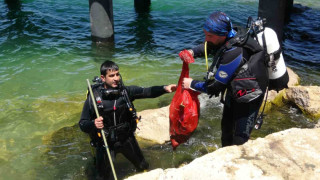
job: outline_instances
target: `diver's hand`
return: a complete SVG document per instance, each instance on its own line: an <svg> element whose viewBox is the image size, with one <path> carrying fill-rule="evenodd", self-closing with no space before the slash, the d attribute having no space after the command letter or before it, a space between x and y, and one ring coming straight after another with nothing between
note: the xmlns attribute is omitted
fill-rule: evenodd
<svg viewBox="0 0 320 180"><path fill-rule="evenodd" d="M176 91L177 87L177 85L175 84L169 84L171 85L164 86L165 91L169 93Z"/></svg>
<svg viewBox="0 0 320 180"><path fill-rule="evenodd" d="M185 89L190 89L191 83L193 79L191 78L184 78L182 83L182 87Z"/></svg>
<svg viewBox="0 0 320 180"><path fill-rule="evenodd" d="M103 117L99 116L101 117L95 119L94 122L96 128L98 129L102 129L104 126L103 121Z"/></svg>
<svg viewBox="0 0 320 180"><path fill-rule="evenodd" d="M182 51L179 53L179 56L182 61L186 63L193 63L194 61L193 55L193 51L191 50L186 50L186 49Z"/></svg>

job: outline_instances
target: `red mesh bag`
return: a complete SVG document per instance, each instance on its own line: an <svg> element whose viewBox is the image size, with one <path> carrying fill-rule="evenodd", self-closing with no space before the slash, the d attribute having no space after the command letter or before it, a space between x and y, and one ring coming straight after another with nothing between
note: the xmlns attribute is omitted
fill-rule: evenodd
<svg viewBox="0 0 320 180"><path fill-rule="evenodd" d="M198 125L198 121L200 114L200 104L198 98L199 93L189 89L187 90L182 88L182 84L183 78L189 78L189 69L188 64L194 62L194 58L187 50L183 50L179 55L183 62L182 71L179 80L177 89L170 105L169 113L170 125L170 138L173 150L182 143L186 142L189 138Z"/></svg>

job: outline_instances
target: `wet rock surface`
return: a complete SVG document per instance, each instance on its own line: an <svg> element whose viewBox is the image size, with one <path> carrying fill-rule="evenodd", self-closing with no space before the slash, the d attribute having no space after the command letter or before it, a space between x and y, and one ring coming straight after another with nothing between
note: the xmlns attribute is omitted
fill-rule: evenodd
<svg viewBox="0 0 320 180"><path fill-rule="evenodd" d="M291 179L317 179L320 175L320 145L319 141L320 133L320 128L310 129L301 129L293 128L266 136L265 138L259 138L255 140L250 140L242 146L233 146L221 148L216 151L203 156L180 168L160 169L156 169L149 172L135 175L128 178L128 180L155 179L205 179Z"/></svg>

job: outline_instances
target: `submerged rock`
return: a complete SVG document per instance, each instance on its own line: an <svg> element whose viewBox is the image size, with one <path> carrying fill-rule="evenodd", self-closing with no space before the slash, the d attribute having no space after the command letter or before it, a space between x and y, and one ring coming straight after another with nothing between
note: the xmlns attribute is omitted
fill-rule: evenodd
<svg viewBox="0 0 320 180"><path fill-rule="evenodd" d="M213 152L196 159L189 164L179 168L161 169L156 169L149 172L135 175L126 179L129 180L152 180L156 179L159 180L170 179L174 180L187 179L199 179L203 180L210 179L258 179L303 179L307 180L312 179L318 179L320 176L320 145L319 141L320 135L320 128L312 129L299 129L293 128L266 136L265 138L259 138L255 140L250 140L242 146L232 146L218 149L217 151Z"/></svg>
<svg viewBox="0 0 320 180"><path fill-rule="evenodd" d="M1 139L0 140L0 164L4 162L8 162L13 156L13 153L8 150L7 148L7 144L5 140Z"/></svg>
<svg viewBox="0 0 320 180"><path fill-rule="evenodd" d="M157 109L154 109L146 110L139 112L139 117L141 114L141 122L138 123L138 127L136 131L136 135L141 138L153 141L157 143L162 144L170 140L169 131L169 106L168 106Z"/></svg>

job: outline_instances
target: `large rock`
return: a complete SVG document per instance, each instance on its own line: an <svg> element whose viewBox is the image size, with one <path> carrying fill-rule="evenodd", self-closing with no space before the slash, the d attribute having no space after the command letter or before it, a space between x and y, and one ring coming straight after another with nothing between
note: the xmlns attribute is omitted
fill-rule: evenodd
<svg viewBox="0 0 320 180"><path fill-rule="evenodd" d="M300 79L298 75L291 69L287 67L287 70L289 77L288 87L290 87L294 86L299 85Z"/></svg>
<svg viewBox="0 0 320 180"><path fill-rule="evenodd" d="M138 128L140 128L136 130L136 135L141 138L153 141L157 143L162 144L170 140L169 131L169 106L168 106L157 109L145 110L138 113L142 117L140 123L138 123Z"/></svg>
<svg viewBox="0 0 320 180"><path fill-rule="evenodd" d="M320 116L320 87L316 86L293 86L295 87L290 87L286 92L286 99L290 102L294 103L295 104L307 115L312 117L313 118L319 118Z"/></svg>
<svg viewBox="0 0 320 180"><path fill-rule="evenodd" d="M318 103L320 99L320 95L319 97L320 91L320 87L314 86L298 86L300 79L297 74L296 74L289 68L287 68L289 76L289 78L288 89L285 89L278 92L274 91L273 90L268 92L268 100L266 106L266 111L270 110L274 105L279 106L283 106L286 102L292 103L296 105L301 109L304 114L314 119L320 118L320 103Z"/></svg>
<svg viewBox="0 0 320 180"><path fill-rule="evenodd" d="M303 180L314 180L319 179L320 175L320 138L320 129L297 129L295 128L269 135L264 138L259 138L255 140L251 140L240 146L232 146L219 149L216 151L208 154L193 161L189 164L179 168L161 169L156 169L146 173L140 174L127 178L129 180L170 180L197 179L201 180L222 179L240 179L269 179L280 180L284 179Z"/></svg>
<svg viewBox="0 0 320 180"><path fill-rule="evenodd" d="M285 94L286 89L284 89L278 92L273 90L268 91L268 96L267 107L266 111L270 110L273 105L282 106L284 105L283 101L283 97ZM299 76L295 73L294 72L292 69L288 68L287 67L287 71L289 76L288 88L298 85L300 80Z"/></svg>

